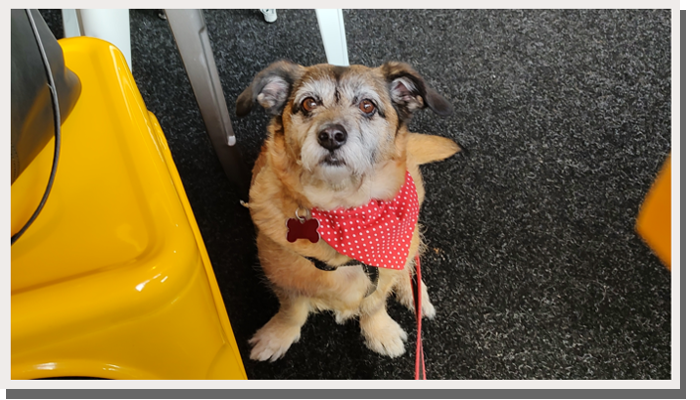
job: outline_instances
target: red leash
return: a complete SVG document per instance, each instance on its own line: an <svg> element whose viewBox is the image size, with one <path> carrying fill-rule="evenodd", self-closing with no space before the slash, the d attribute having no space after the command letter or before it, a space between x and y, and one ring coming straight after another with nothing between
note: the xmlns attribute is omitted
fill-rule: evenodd
<svg viewBox="0 0 700 400"><path fill-rule="evenodd" d="M421 335L422 321L421 309L422 305L421 296L422 292L421 283L422 283L420 265L420 259L418 255L416 255L415 260L416 274L415 272L416 283L412 282L414 298L414 305L416 310L417 324L416 354L415 371L415 380L426 380L425 363L422 345L422 339Z"/></svg>

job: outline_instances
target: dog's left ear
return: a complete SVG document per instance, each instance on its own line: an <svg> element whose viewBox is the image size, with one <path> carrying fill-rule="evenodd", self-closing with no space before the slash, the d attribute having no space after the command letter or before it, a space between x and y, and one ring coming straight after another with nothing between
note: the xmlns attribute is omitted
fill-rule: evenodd
<svg viewBox="0 0 700 400"><path fill-rule="evenodd" d="M300 65L284 60L275 62L262 71L257 74L250 85L238 97L236 103L236 116L241 117L248 115L257 101L270 115L280 115L288 99L289 94L294 84L302 75L305 69Z"/></svg>
<svg viewBox="0 0 700 400"><path fill-rule="evenodd" d="M403 120L409 119L412 115L414 111L428 107L441 117L445 117L453 114L453 107L449 102L429 86L420 75L407 64L393 61L383 64L380 69L388 83L392 102L399 112L399 116Z"/></svg>

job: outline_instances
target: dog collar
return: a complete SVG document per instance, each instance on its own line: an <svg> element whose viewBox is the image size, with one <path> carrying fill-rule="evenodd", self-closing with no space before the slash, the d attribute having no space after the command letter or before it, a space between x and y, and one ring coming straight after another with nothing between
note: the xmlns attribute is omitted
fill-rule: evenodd
<svg viewBox="0 0 700 400"><path fill-rule="evenodd" d="M338 252L370 266L401 270L405 266L418 216L419 206L416 188L410 173L406 171L404 183L397 194L392 200L386 201L373 199L367 204L359 207L347 209L341 208L330 211L311 209L311 215L319 224L317 230L321 237Z"/></svg>

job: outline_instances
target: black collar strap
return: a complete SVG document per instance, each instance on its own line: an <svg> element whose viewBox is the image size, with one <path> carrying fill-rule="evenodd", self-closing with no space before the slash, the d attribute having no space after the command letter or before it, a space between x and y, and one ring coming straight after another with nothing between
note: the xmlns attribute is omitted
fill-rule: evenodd
<svg viewBox="0 0 700 400"><path fill-rule="evenodd" d="M334 271L340 267L356 265L361 265L365 274L366 274L370 281L371 285L368 291L365 295L365 298L371 294L376 290L378 282L378 267L368 265L359 261L355 260L351 260L344 264L338 267L329 265L328 264L317 259L312 257L308 257L302 256L314 264L315 267L321 270L326 271Z"/></svg>

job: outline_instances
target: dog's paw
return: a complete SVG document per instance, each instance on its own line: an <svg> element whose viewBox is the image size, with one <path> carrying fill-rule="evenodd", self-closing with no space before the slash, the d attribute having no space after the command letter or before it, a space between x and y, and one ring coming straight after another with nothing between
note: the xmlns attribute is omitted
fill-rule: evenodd
<svg viewBox="0 0 700 400"><path fill-rule="evenodd" d="M405 348L404 343L407 339L407 333L403 330L399 324L392 319L386 314L369 319L361 320L361 326L366 342L367 347L380 354L394 358L400 356L405 353Z"/></svg>
<svg viewBox="0 0 700 400"><path fill-rule="evenodd" d="M428 299L427 294L422 300L421 309L421 313L423 318L432 319L436 316L436 309Z"/></svg>
<svg viewBox="0 0 700 400"><path fill-rule="evenodd" d="M428 295L427 288L424 283L421 286L422 291L421 302L421 313L423 318L433 319L436 315L436 309L432 304Z"/></svg>
<svg viewBox="0 0 700 400"><path fill-rule="evenodd" d="M254 360L262 361L269 360L271 362L283 357L292 344L297 342L300 338L300 329L275 323L276 321L272 320L267 324L257 331L255 335L249 340L249 344L254 346L249 357Z"/></svg>

